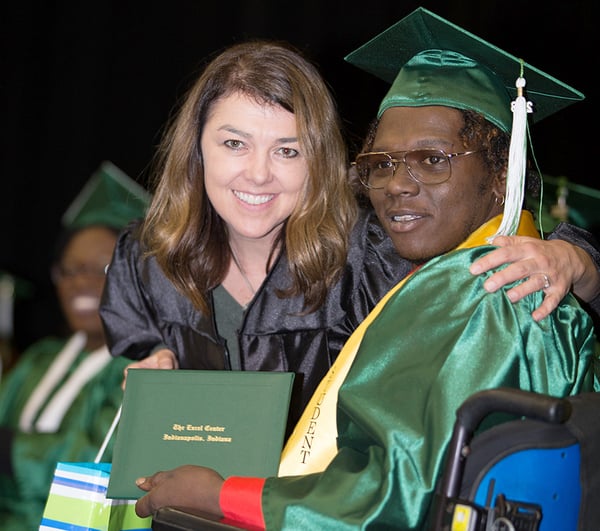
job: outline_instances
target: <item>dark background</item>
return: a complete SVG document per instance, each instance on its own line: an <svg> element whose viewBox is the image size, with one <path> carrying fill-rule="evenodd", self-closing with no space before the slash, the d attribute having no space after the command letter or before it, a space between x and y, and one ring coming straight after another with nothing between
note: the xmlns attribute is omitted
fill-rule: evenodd
<svg viewBox="0 0 600 531"><path fill-rule="evenodd" d="M29 282L34 289L30 298L16 301L17 346L23 347L55 327L57 313L47 270L52 247L60 227L61 215L102 160L110 160L145 187L147 183L147 168L168 116L207 58L225 46L251 36L286 39L305 51L325 75L339 104L351 151L356 147L388 86L345 62L342 57L421 5L431 10L582 91L588 98L533 127L533 140L539 165L546 174L568 177L572 182L598 188L595 139L588 137L598 106L592 81L597 64L597 39L591 1L502 2L490 1L430 1L370 0L363 2L312 0L285 2L278 0L219 1L183 0L27 1L4 2L0 10L0 221L1 225L0 270L6 270Z"/></svg>

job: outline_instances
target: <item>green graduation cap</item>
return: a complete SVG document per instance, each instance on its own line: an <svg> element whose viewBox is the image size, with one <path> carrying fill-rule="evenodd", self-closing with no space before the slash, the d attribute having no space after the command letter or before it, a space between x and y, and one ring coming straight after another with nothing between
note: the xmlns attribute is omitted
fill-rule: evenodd
<svg viewBox="0 0 600 531"><path fill-rule="evenodd" d="M0 300L9 295L17 299L28 299L33 295L34 287L31 282L20 277L16 276L8 271L0 270Z"/></svg>
<svg viewBox="0 0 600 531"><path fill-rule="evenodd" d="M477 112L511 136L506 179L506 189L503 218L496 235L516 233L523 203L526 166L527 137L526 133L528 113L533 112L533 121L538 121L583 98L583 94L573 88L439 16L421 7L416 10L347 56L346 61L393 84L379 106L378 118L390 107L416 107L438 105Z"/></svg>
<svg viewBox="0 0 600 531"><path fill-rule="evenodd" d="M87 182L62 217L62 226L69 228L79 228L94 225L104 225L120 229L134 219L143 217L152 196L140 185L109 161L104 161Z"/></svg>
<svg viewBox="0 0 600 531"><path fill-rule="evenodd" d="M345 57L346 61L388 82L394 84L380 105L379 116L389 107L409 106L441 105L481 112L486 118L506 132L511 132L512 116L509 103L517 96L515 82L521 75L526 81L526 98L533 103L533 120L538 121L575 102L584 99L584 95L573 88L439 16L421 7Z"/></svg>
<svg viewBox="0 0 600 531"><path fill-rule="evenodd" d="M543 230L549 233L560 221L566 221L595 233L600 230L600 190L595 189L569 181L567 177L562 176L558 177L547 175L543 175L544 186L541 217ZM533 204L540 203L537 199L529 197L528 200Z"/></svg>

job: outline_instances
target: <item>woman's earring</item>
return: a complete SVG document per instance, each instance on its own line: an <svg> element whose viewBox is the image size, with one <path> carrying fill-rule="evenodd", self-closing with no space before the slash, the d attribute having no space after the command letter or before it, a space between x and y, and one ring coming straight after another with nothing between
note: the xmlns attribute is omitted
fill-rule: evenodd
<svg viewBox="0 0 600 531"><path fill-rule="evenodd" d="M500 197L496 196L495 199L496 204L499 206L503 206L505 202L505 196L503 195Z"/></svg>

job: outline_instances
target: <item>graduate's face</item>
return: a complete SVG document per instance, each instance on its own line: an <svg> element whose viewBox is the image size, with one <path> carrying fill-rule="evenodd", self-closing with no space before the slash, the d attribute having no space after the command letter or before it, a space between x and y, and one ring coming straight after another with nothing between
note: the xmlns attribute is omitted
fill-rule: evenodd
<svg viewBox="0 0 600 531"><path fill-rule="evenodd" d="M420 263L451 250L461 243L476 229L486 221L500 212L493 192L499 197L504 193L499 182L489 175L483 163L480 152L465 156L451 158L451 174L448 180L439 184L422 184L408 174L405 163L398 163L394 176L388 179L383 188L369 191L369 197L380 220L401 256L415 263ZM477 150L479 146L465 146L458 135L463 125L462 115L458 110L441 106L421 107L394 107L385 111L381 118L371 151L399 152L418 149L437 149L449 153Z"/></svg>
<svg viewBox="0 0 600 531"><path fill-rule="evenodd" d="M292 212L302 194L307 178L307 165L299 144L295 116L280 106L262 104L244 95L235 93L215 101L202 132L201 147L204 169L206 193L214 208L227 225L230 237L250 239L273 239Z"/></svg>
<svg viewBox="0 0 600 531"><path fill-rule="evenodd" d="M105 280L105 270L111 259L117 237L111 230L101 227L89 227L77 232L68 243L64 251L59 265L53 273L55 283L60 304L71 331L83 331L87 333L89 345L99 346L104 343L102 326L98 311L101 296Z"/></svg>

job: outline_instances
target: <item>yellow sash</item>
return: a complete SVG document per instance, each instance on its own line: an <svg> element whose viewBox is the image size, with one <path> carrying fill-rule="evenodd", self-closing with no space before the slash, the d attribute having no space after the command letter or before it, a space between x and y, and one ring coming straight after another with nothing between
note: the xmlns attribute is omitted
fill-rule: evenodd
<svg viewBox="0 0 600 531"><path fill-rule="evenodd" d="M337 452L336 440L337 436L336 409L338 391L350 368L360 345L365 332L371 322L375 319L390 297L398 291L409 277L408 275L386 294L348 339L333 365L320 383L299 420L282 453L278 475L283 476L306 474L321 471L326 467ZM496 233L502 218L502 214L487 222L474 232L457 249L470 248L488 244L487 238ZM517 234L526 236L539 237L530 212L523 212Z"/></svg>

